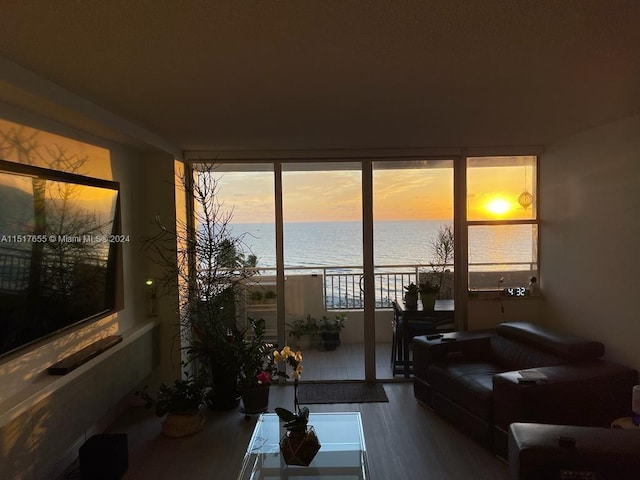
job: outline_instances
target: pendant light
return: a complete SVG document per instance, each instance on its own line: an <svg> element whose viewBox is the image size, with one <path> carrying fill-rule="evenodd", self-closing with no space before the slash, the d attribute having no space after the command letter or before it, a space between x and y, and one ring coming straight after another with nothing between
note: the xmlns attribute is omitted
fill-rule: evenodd
<svg viewBox="0 0 640 480"><path fill-rule="evenodd" d="M526 187L527 183L527 168L525 164L525 181L524 183L525 187L521 193L518 198L518 202L526 211L533 203L534 196L528 191Z"/></svg>

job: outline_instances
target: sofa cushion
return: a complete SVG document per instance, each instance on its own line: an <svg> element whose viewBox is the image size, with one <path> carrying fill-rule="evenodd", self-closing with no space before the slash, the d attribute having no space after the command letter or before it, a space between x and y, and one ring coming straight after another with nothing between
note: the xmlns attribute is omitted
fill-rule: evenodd
<svg viewBox="0 0 640 480"><path fill-rule="evenodd" d="M498 326L496 331L499 336L542 350L552 355L563 358L567 362L573 362L601 357L604 353L604 345L600 342L592 341L571 335L558 332L549 329L542 326L525 322L514 322L510 323L504 323Z"/></svg>
<svg viewBox="0 0 640 480"><path fill-rule="evenodd" d="M490 363L478 363L451 362L432 364L427 371L427 380L431 387L454 402L478 416L486 420L491 420L493 408L492 402L493 375L505 371L501 366Z"/></svg>
<svg viewBox="0 0 640 480"><path fill-rule="evenodd" d="M517 370L545 366L558 365L566 362L561 358L553 355L539 349L534 348L525 344L497 335L492 337L490 341L491 347L491 360L495 363L503 367L503 371L510 370Z"/></svg>

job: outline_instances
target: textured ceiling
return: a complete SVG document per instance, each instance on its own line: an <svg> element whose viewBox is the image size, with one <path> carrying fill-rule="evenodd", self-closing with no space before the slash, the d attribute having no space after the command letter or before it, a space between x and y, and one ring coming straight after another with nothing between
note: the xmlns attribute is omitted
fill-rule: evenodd
<svg viewBox="0 0 640 480"><path fill-rule="evenodd" d="M640 2L633 0L528 0L354 1L347 0L165 1L85 1L28 2L12 0L1 2L0 52L5 58L157 134L181 149L287 149L542 145L587 128L640 112ZM4 93L2 100L19 103L19 95ZM55 111L34 105L41 113L55 115Z"/></svg>

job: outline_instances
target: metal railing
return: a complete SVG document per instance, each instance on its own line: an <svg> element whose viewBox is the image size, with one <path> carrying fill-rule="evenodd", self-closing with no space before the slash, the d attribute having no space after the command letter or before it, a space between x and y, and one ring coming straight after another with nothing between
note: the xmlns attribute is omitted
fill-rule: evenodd
<svg viewBox="0 0 640 480"><path fill-rule="evenodd" d="M323 293L325 308L329 310L336 309L364 309L364 293L363 284L364 280L362 269L357 267L344 267L339 270L328 268L323 268L324 284L324 289ZM402 298L405 286L411 283L418 283L421 267L413 265L395 265L386 267L375 267L379 269L391 270L393 271L374 272L374 279L375 301L376 308L391 308L393 300L397 298Z"/></svg>

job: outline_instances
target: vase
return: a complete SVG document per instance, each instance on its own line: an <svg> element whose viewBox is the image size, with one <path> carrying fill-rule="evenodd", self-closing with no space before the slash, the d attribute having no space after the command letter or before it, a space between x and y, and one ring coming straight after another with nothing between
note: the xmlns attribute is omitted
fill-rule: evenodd
<svg viewBox="0 0 640 480"><path fill-rule="evenodd" d="M280 450L284 460L287 465L291 465L308 466L313 460L321 446L314 429L313 426L308 426L305 432L295 431L287 431L280 441Z"/></svg>
<svg viewBox="0 0 640 480"><path fill-rule="evenodd" d="M162 423L162 431L165 436L176 438L192 435L202 430L205 419L200 415L198 411L193 411L189 412L171 412L166 415Z"/></svg>
<svg viewBox="0 0 640 480"><path fill-rule="evenodd" d="M423 306L423 310L434 310L435 303L437 298L438 293L421 293L420 298L421 296L421 301Z"/></svg>
<svg viewBox="0 0 640 480"><path fill-rule="evenodd" d="M266 412L268 408L270 388L269 384L265 384L252 387L244 387L240 389L243 405L242 412L248 415Z"/></svg>

